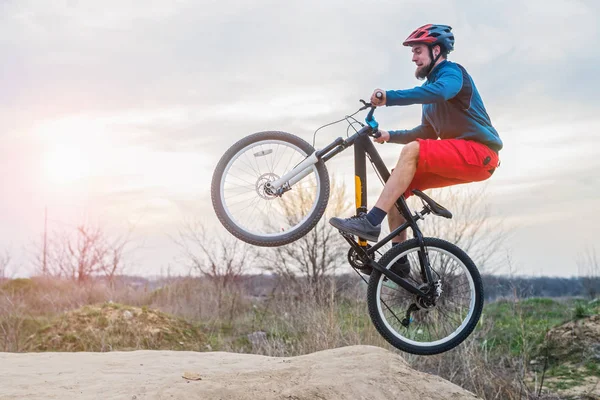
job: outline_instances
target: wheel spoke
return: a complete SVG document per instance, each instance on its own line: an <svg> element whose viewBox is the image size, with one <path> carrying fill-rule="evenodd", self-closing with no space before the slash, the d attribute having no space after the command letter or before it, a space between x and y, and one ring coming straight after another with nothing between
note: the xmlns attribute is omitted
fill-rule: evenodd
<svg viewBox="0 0 600 400"><path fill-rule="evenodd" d="M425 245L435 285L440 285L442 291L434 299L417 297L398 285L390 285L383 274L376 273L377 279L368 283L369 309L377 328L388 341L400 349L420 354L433 354L451 349L463 341L474 328L481 313L482 302L481 295L476 288L481 287L479 274L473 275L469 267L455 254L460 254L455 245L436 239L425 238ZM411 264L411 276L415 276L416 266L420 267L418 256L421 249L416 238L389 250L380 261L385 266L404 253ZM411 304L416 304L420 309L411 313L412 322L405 328L396 314L392 315L392 311L403 315L408 311ZM435 288L417 280L414 285L426 293ZM438 247L437 242L443 243L443 247Z"/></svg>
<svg viewBox="0 0 600 400"><path fill-rule="evenodd" d="M226 225L234 234L251 237L253 242L265 240L281 242L283 236L290 241L289 233L312 225L322 214L324 208L319 206L319 201L328 200L320 194L329 190L327 176L321 176L323 169L313 166L313 171L278 197L266 190L265 185L282 177L306 158L313 150L306 150L309 145L300 139L291 135L278 132L266 132L264 135L239 146L237 153L232 153L220 176L219 189L216 194L213 181L213 204L219 203L223 211L215 207L221 219L230 221Z"/></svg>

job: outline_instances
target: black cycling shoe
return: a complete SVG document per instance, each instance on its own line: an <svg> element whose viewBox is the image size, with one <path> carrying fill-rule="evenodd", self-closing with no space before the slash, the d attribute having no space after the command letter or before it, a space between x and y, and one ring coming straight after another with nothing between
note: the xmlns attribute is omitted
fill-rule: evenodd
<svg viewBox="0 0 600 400"><path fill-rule="evenodd" d="M373 226L366 217L366 214L360 214L362 215L344 219L335 217L329 219L329 223L336 228L343 232L352 234L369 241L376 242L381 231L381 225Z"/></svg>
<svg viewBox="0 0 600 400"><path fill-rule="evenodd" d="M405 255L397 261L390 267L390 270L402 278L407 278L410 273L410 263ZM356 268L365 275L371 275L373 268L369 266L365 266L362 268ZM386 276L383 280L387 280Z"/></svg>
<svg viewBox="0 0 600 400"><path fill-rule="evenodd" d="M394 263L390 268L390 270L399 276L403 278L405 278L409 276L410 272L410 263L408 260L406 256L403 256Z"/></svg>

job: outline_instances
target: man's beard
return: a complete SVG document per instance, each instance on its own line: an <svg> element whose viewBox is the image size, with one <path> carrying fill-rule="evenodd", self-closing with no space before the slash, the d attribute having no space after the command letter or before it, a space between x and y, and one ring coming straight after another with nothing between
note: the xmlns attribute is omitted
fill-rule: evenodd
<svg viewBox="0 0 600 400"><path fill-rule="evenodd" d="M420 80L422 80L426 78L427 77L429 68L431 63L427 64L417 68L415 72L415 77Z"/></svg>

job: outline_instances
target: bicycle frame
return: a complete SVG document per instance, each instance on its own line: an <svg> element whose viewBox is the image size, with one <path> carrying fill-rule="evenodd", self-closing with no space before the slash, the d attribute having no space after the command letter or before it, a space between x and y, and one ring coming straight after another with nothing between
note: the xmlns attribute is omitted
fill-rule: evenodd
<svg viewBox="0 0 600 400"><path fill-rule="evenodd" d="M323 149L316 151L279 179L267 184L272 193L281 194L288 190L297 182L312 172L312 166L321 160L326 162L349 147L354 146L355 180L355 201L357 214L367 211L367 181L366 160L367 156L377 172L385 183L389 179L390 173L370 139L373 134L377 132L378 124L372 117L374 108L372 108L366 120L368 124L346 139L339 137ZM426 208L413 216L407 204L403 193L396 202L396 207L407 221L372 247L368 248L366 239L358 238L358 243L344 235L344 237L364 261L373 268L379 271L391 280L408 291L419 296L430 297L432 292L428 295L421 290L393 272L383 267L371 258L374 253L402 231L411 228L420 245L419 259L422 269L423 278L430 287L434 284L424 244L423 236L417 224L417 220L421 219L431 211Z"/></svg>
<svg viewBox="0 0 600 400"><path fill-rule="evenodd" d="M366 126L345 140L340 137L329 145L314 154L325 162L349 147L354 145L355 183L356 214L367 211L367 173L366 162L367 156L377 172L385 183L389 179L390 173L378 152L370 139L374 129L370 126ZM407 222L394 230L372 247L367 249L367 242L359 237L357 243L344 236L349 243L359 254L363 253L369 265L381 272L391 280L411 293L427 297L427 295L409 282L379 264L369 257L402 231L412 227L413 234L420 244L421 250L419 257L421 265L426 265L424 273L428 284L432 284L433 280L426 255L422 233L417 224L417 220L422 218L423 214L412 215L404 197L402 194L396 202L396 206Z"/></svg>

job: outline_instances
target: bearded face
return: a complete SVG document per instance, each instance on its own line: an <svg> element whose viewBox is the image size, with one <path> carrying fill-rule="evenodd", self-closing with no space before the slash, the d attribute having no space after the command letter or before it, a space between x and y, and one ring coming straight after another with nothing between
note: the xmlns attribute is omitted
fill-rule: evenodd
<svg viewBox="0 0 600 400"><path fill-rule="evenodd" d="M430 56L429 50L426 44L416 44L412 46L412 61L416 64L415 77L421 80L426 78L428 73L430 70L430 66L433 61ZM436 46L434 49L434 53L440 50Z"/></svg>

